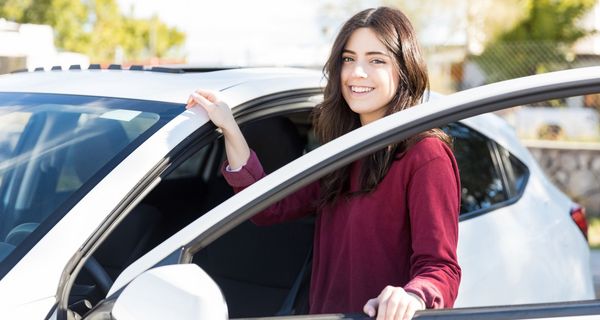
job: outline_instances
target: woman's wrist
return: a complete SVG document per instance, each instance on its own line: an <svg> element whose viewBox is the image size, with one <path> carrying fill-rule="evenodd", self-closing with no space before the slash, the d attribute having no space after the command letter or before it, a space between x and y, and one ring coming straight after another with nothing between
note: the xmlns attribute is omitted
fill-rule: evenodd
<svg viewBox="0 0 600 320"><path fill-rule="evenodd" d="M242 134L240 129L236 122L232 119L233 120L219 127L225 138L226 139L236 138L235 137L236 135L240 135Z"/></svg>

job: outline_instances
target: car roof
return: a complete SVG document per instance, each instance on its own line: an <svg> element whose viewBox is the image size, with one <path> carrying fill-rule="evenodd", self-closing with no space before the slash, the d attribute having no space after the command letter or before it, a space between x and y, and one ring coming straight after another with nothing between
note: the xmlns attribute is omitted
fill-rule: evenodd
<svg viewBox="0 0 600 320"><path fill-rule="evenodd" d="M235 107L245 102L267 95L285 91L307 88L321 88L325 83L322 72L314 69L290 68L236 68L204 72L160 72L145 70L114 70L110 69L92 70L59 70L35 72L23 72L0 76L0 92L48 93L122 98L159 101L175 103L184 103L191 92L199 88L222 92L231 107ZM462 121L492 138L522 158L525 152L524 148L515 148L518 144L512 128L492 115L484 115ZM444 95L432 92L431 100L444 99Z"/></svg>
<svg viewBox="0 0 600 320"><path fill-rule="evenodd" d="M317 70L294 68L238 68L205 72L176 73L168 72L126 70L63 70L14 73L0 76L0 92L50 93L135 99L159 101L178 103L185 103L190 93L194 90L200 88L215 91L224 91L232 88L236 88L232 106L261 96L289 90L313 87L318 88L324 85L322 72ZM262 90L248 90L258 85Z"/></svg>

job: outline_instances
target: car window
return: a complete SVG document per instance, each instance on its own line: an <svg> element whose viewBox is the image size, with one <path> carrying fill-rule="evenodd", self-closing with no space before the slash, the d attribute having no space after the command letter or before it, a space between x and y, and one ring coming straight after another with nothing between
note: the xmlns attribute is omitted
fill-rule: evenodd
<svg viewBox="0 0 600 320"><path fill-rule="evenodd" d="M508 166L511 177L510 182L514 191L519 195L524 189L527 181L528 173L529 175L527 168L524 163L519 160L513 155L507 152L509 161Z"/></svg>
<svg viewBox="0 0 600 320"><path fill-rule="evenodd" d="M0 262L14 252L12 261L0 264L6 271L54 224L98 181L119 162L115 159L122 158L152 133L178 114L168 105L162 109L157 104L115 99L37 94L24 95L14 94L0 94L0 183L0 247L4 249L0 254Z"/></svg>
<svg viewBox="0 0 600 320"><path fill-rule="evenodd" d="M494 142L477 131L459 123L453 123L444 128L446 132L452 136L454 143L454 153L459 167L459 171L461 178L461 216L491 207L495 204L506 201L508 197L498 165L498 161L493 152Z"/></svg>

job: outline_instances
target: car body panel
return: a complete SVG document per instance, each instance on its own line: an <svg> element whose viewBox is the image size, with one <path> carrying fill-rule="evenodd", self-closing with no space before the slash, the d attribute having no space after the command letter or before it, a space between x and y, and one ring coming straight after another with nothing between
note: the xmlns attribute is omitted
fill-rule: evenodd
<svg viewBox="0 0 600 320"><path fill-rule="evenodd" d="M112 70L53 71L36 73L34 77L29 73L22 73L0 76L0 91L9 92L30 92L112 97L145 100L152 100L176 103L185 103L191 92L199 88L216 91L220 91L239 86L239 89L228 91L227 100L230 105L234 106L257 97L298 87L297 79L304 78L314 87L319 87L322 77L321 73L315 70L309 70L285 68L250 68L246 69L234 69L215 72L184 74L178 74L144 71ZM114 80L117 73L119 82Z"/></svg>

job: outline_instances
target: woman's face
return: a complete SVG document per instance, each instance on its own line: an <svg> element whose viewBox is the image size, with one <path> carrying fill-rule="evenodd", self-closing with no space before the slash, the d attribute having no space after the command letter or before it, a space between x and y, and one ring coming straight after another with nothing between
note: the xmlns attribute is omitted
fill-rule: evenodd
<svg viewBox="0 0 600 320"><path fill-rule="evenodd" d="M398 86L399 76L397 69L394 65L393 55L379 39L376 33L369 28L359 28L353 32L347 42L342 55L341 84L343 97L353 112L358 114L363 125L378 119L385 115L387 105L395 95Z"/></svg>

